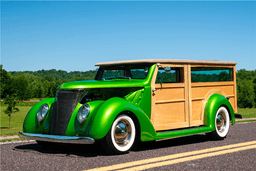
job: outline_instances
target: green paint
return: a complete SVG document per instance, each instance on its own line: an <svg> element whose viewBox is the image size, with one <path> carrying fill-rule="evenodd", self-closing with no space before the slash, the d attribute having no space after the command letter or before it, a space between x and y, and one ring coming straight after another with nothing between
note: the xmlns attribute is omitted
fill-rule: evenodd
<svg viewBox="0 0 256 171"><path fill-rule="evenodd" d="M90 129L86 130L86 134L95 139L100 139L104 137L108 132L112 125L112 124L117 116L122 113L127 114L134 115L138 120L140 125L141 135L141 140L144 141L154 140L155 135L156 133L147 115L139 108L125 99L117 97L113 97L113 98L107 100L103 103L101 105L98 109L98 111L90 120Z"/></svg>
<svg viewBox="0 0 256 171"><path fill-rule="evenodd" d="M215 116L217 111L221 106L225 106L228 110L230 115L230 119L233 125L234 123L235 125L235 118L233 109L229 101L223 96L219 94L213 94L208 100L205 107L204 118L204 125L208 126L209 127L213 130L215 129Z"/></svg>
<svg viewBox="0 0 256 171"><path fill-rule="evenodd" d="M25 132L32 133L37 133L46 132L45 129L47 130L47 128L45 128L45 125L47 125L49 121L49 116L51 112L52 108L52 104L54 103L55 99L56 98L48 98L39 102L31 108L26 117L24 121L23 127L23 131ZM45 119L40 123L37 119L37 112L40 106L44 104L47 104L49 106L49 110Z"/></svg>
<svg viewBox="0 0 256 171"><path fill-rule="evenodd" d="M190 128L177 130L171 131L165 131L157 132L156 136L156 140L157 140L172 138L186 136L200 133L209 132L213 130L209 127L205 126L200 126L202 127Z"/></svg>

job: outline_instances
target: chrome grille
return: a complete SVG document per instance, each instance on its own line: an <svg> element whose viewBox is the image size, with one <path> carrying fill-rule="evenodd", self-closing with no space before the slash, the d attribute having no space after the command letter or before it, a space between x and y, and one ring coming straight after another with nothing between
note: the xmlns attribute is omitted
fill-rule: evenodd
<svg viewBox="0 0 256 171"><path fill-rule="evenodd" d="M49 134L56 135L65 135L69 121L76 106L78 102L79 98L78 98L82 91L84 90L59 90L59 91L56 96L57 99L53 107L53 111L52 111L50 127Z"/></svg>

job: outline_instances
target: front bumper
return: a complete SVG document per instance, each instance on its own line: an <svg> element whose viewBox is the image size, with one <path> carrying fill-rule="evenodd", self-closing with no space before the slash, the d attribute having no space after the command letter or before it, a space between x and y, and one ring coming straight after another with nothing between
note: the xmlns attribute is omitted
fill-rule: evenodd
<svg viewBox="0 0 256 171"><path fill-rule="evenodd" d="M21 138L35 140L51 142L65 143L78 144L92 144L96 141L93 138L87 137L68 136L51 135L45 134L40 134L28 133L20 132L20 133L19 137Z"/></svg>

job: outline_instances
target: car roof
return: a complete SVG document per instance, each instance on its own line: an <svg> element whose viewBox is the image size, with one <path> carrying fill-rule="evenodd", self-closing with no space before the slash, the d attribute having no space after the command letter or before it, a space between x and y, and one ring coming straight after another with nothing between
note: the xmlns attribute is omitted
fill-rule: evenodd
<svg viewBox="0 0 256 171"><path fill-rule="evenodd" d="M207 60L189 60L171 59L141 59L137 60L130 60L118 61L108 62L96 63L95 66L102 66L111 65L126 64L130 64L147 63L158 63L175 64L200 64L215 65L213 64L222 65L234 65L238 64L235 62L223 61L211 60L213 61Z"/></svg>

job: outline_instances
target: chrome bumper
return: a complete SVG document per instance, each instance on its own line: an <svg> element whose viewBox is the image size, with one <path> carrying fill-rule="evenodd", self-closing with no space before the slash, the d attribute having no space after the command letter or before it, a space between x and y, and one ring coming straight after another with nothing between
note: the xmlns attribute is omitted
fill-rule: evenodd
<svg viewBox="0 0 256 171"><path fill-rule="evenodd" d="M19 137L21 138L35 140L51 142L67 143L78 144L92 144L96 141L95 140L89 137L85 137L67 136L52 135L44 134L38 134L30 133L18 132L20 133Z"/></svg>

